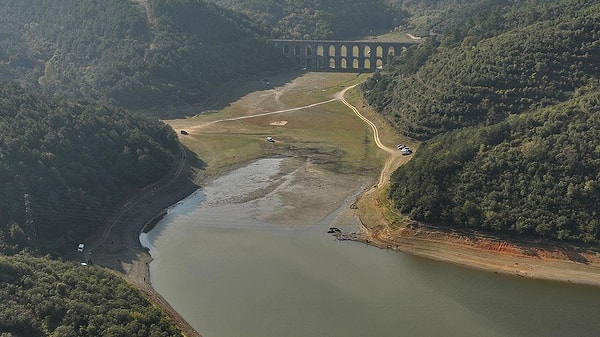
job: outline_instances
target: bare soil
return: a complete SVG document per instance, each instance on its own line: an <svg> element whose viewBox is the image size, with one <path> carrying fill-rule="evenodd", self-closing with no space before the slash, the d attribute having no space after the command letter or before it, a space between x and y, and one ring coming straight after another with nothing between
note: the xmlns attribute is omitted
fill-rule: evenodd
<svg viewBox="0 0 600 337"><path fill-rule="evenodd" d="M400 165L410 160L410 156L402 156L395 148L396 142L403 142L418 151L418 144L399 136L376 114L363 104L355 93L349 92L343 96L371 123L379 138L376 142L387 159L378 180L375 173L367 176L356 173L343 174L332 169L328 160L335 160L335 153L328 157L322 153L322 149L299 149L282 152L267 152L266 155L295 156L306 161L295 168L298 180L280 193L284 204L296 206L282 208L271 216L271 220L292 224L315 221L306 217L312 213L321 216L341 207L341 211L334 221L333 226L352 226L364 230L357 240L371 245L484 270L527 277L595 285L600 285L600 253L545 242L517 243L477 234L445 231L415 223L394 212L385 196L390 174ZM235 161L212 170L205 170L211 163L203 163L186 149L181 154L178 167L166 178L154 185L146 188L137 198L130 200L103 231L97 235L91 254L94 263L111 269L148 295L150 299L173 319L186 336L201 336L152 288L148 266L153 259L139 243L139 232L148 224L159 218L166 208L187 196L200 185L234 167L248 161ZM313 86L318 89L317 81L324 81L322 73L314 76L304 76L267 93L249 95L243 98L245 106L252 107L255 114L266 112L258 105L265 104L270 108L285 109L290 107L280 100L285 92ZM190 128L190 121L174 120L167 122L177 131L186 128L192 138L207 130L200 126ZM285 121L290 123L277 123L279 128L294 125L292 116L286 115L283 119L276 116L262 121L268 125L274 121ZM362 184L366 186L354 202L343 204L344 196L351 195ZM267 99L266 94L275 97L275 101Z"/></svg>
<svg viewBox="0 0 600 337"><path fill-rule="evenodd" d="M139 235L144 228L157 220L169 206L184 198L198 188L195 171L199 165L194 155L182 148L177 167L173 169L167 177L141 191L138 196L126 202L104 230L96 236L96 241L90 245L88 253L93 263L112 269L116 275L122 276L126 281L146 294L153 304L157 306L168 315L187 337L201 336L194 328L189 325L151 285L149 266L152 258L146 249L140 245Z"/></svg>
<svg viewBox="0 0 600 337"><path fill-rule="evenodd" d="M358 217L365 231L360 240L368 244L383 248L497 273L511 274L522 277L600 286L600 250L538 239L534 241L518 241L495 237L467 230L462 232L447 230L411 221L394 210L387 196L387 183L392 172L405 162L407 158L384 147L389 156L381 172L379 184L367 191L357 200L354 215ZM361 112L371 120L379 120L378 116L364 106Z"/></svg>

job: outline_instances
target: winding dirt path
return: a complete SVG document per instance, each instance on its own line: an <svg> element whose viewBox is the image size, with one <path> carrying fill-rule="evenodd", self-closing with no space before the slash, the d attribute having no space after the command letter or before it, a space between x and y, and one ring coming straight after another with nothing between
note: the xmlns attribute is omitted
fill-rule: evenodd
<svg viewBox="0 0 600 337"><path fill-rule="evenodd" d="M362 120L370 126L373 132L374 141L378 148L388 153L388 157L385 162L384 166L381 170L377 185L374 187L382 186L389 181L390 174L401 164L399 158L402 157L398 150L388 147L382 143L377 126L370 120L360 113L359 110L345 99L345 95L347 91L357 86L355 85L344 89L336 94L336 98L349 108Z"/></svg>
<svg viewBox="0 0 600 337"><path fill-rule="evenodd" d="M142 197L151 191L151 193L160 194L166 189L174 184L177 180L181 178L181 175L187 160L187 151L180 143L179 147L180 155L176 169L159 181L146 187L134 198L127 201L118 213L109 220L108 225L105 227L100 236L94 243L89 246L88 250L92 252L107 241L115 225L121 223L124 217L133 211L141 203Z"/></svg>
<svg viewBox="0 0 600 337"><path fill-rule="evenodd" d="M356 86L352 85L334 94L334 98L303 106L214 121L193 126L199 129L207 125L227 121L251 118L300 110L336 101L342 102L372 129L374 141L388 156L379 176L377 184L361 195L355 205L359 208L356 213L366 231L366 243L376 246L490 271L495 271L527 277L533 277L600 285L600 257L596 256L584 255L587 265L570 260L568 252L533 248L536 253L535 257L526 257L523 248L501 242L497 242L478 237L448 233L420 226L406 226L399 229L390 227L389 220L385 215L386 207L380 204L379 198L387 186L391 173L413 156L402 156L399 151L384 144L377 125L346 100L346 92ZM201 336L151 286L148 265L153 259L139 243L139 233L148 219L147 214L139 214L138 205L148 204L147 208L154 211L153 215L185 197L196 186L184 177L190 168L190 161L185 149L182 148L177 168L162 181L146 188L138 198L133 199L120 210L88 248L94 251L94 259L100 264L116 271L131 283L147 294L151 300L171 317L187 337Z"/></svg>
<svg viewBox="0 0 600 337"><path fill-rule="evenodd" d="M289 112L301 110L318 106L332 102L337 100L335 98L328 100L319 102L308 105L298 107L283 109L275 111L268 112L231 118L221 119L199 124L188 129L195 130L200 128L218 123L231 121L235 121L253 118L260 117ZM277 96L276 99L280 99Z"/></svg>
<svg viewBox="0 0 600 337"><path fill-rule="evenodd" d="M377 146L389 154L379 178L379 182L360 196L356 203L358 210L357 214L366 234L364 242L378 247L402 252L482 270L524 277L600 286L600 252L582 248L548 242L511 242L498 238L472 232L460 232L427 226L423 224L412 222L405 226L395 227L391 226L389 216L385 214L387 206L380 204L380 197L387 187L391 173L407 160L396 151L385 146L380 139L376 125L361 114L358 110L344 99L344 93L351 88L346 88L339 95L340 100L372 128Z"/></svg>
<svg viewBox="0 0 600 337"><path fill-rule="evenodd" d="M190 159L187 150L180 145L180 153L177 165L169 174L159 181L142 189L135 197L126 202L118 212L108 221L107 225L96 237L86 249L86 254L94 263L108 268L114 271L116 275L123 277L127 282L146 294L150 301L168 315L183 333L186 337L202 337L175 309L151 286L149 267L152 258L145 248L141 246L139 238L140 233L147 223L161 215L163 210L185 197L197 188L188 178L190 167Z"/></svg>

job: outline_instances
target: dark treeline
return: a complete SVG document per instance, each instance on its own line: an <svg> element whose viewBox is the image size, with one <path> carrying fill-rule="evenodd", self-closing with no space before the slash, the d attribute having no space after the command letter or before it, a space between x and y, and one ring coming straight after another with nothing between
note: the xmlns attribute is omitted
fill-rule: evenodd
<svg viewBox="0 0 600 337"><path fill-rule="evenodd" d="M436 137L420 148L419 155L393 174L390 194L399 210L420 221L489 230L520 235L536 235L564 240L577 240L589 243L600 239L600 147L600 85L597 83L580 88L575 97L567 102L526 114L512 116L503 122L488 126L462 129Z"/></svg>
<svg viewBox="0 0 600 337"><path fill-rule="evenodd" d="M129 113L119 109L85 103L75 103L60 99L53 98L24 89L13 83L0 83L0 192L0 243L0 250L9 253L30 245L61 250L66 244L73 248L76 243L106 221L113 208L137 190L163 177L171 167L178 150L177 136L168 126L158 121ZM34 228L28 228L25 213L25 194L28 194Z"/></svg>
<svg viewBox="0 0 600 337"><path fill-rule="evenodd" d="M17 336L40 337L95 337L99 336L112 337L161 337L182 336L181 332L170 322L162 312L141 296L139 292L131 287L123 280L102 269L94 267L84 267L47 258L35 258L25 253L12 256L0 256L0 298L2 302L0 309L0 335L7 337Z"/></svg>
<svg viewBox="0 0 600 337"><path fill-rule="evenodd" d="M505 2L502 11L480 11L477 16L456 15L455 24L398 57L363 85L364 97L401 131L414 138L426 141L412 161L394 173L391 194L399 210L419 220L453 226L462 226L518 235L530 235L595 243L599 237L598 195L600 154L596 145L600 141L598 132L600 55L600 5L592 1L557 0L522 3ZM482 1L468 4L474 8L488 2ZM453 12L441 5L443 16Z"/></svg>
<svg viewBox="0 0 600 337"><path fill-rule="evenodd" d="M472 33L477 32L477 34L491 35L497 27L499 17L509 8L514 8L525 4L525 2L517 0L479 0L475 1L471 0L389 0L393 3L410 13L407 26L414 34L424 36L431 34L441 34L449 36L453 36L459 32L467 31Z"/></svg>
<svg viewBox="0 0 600 337"><path fill-rule="evenodd" d="M45 0L0 1L0 78L14 80L28 86L39 87L76 98L98 99L129 108L144 108L159 105L192 103L200 101L210 93L213 86L241 75L282 68L287 62L279 52L268 45L258 26L242 15L198 0L148 1L151 5L147 16L144 8L135 1L107 0L103 1Z"/></svg>
<svg viewBox="0 0 600 337"><path fill-rule="evenodd" d="M63 262L40 256L43 251L71 255L78 242L103 226L114 212L115 207L139 189L163 177L171 167L178 150L177 137L171 129L161 122L114 108L83 102L73 102L44 95L10 82L0 82L0 303L0 336L51 336L55 337L100 336L181 336L180 332L169 319L126 282L105 270L72 262Z"/></svg>
<svg viewBox="0 0 600 337"><path fill-rule="evenodd" d="M269 32L269 36L275 38L300 39L334 39L353 38L370 34L374 31L388 30L404 22L408 14L397 6L392 6L387 0L357 0L353 1L333 0L209 0L215 3L242 13L260 23L264 31Z"/></svg>
<svg viewBox="0 0 600 337"><path fill-rule="evenodd" d="M443 38L432 39L398 58L390 65L386 74L374 77L365 84L366 97L372 105L385 114L409 136L419 139L426 139L438 134L460 127L485 123L496 123L512 113L520 113L566 100L573 91L591 78L597 78L600 68L600 44L600 14L596 11L584 9L576 16L544 21L521 28L514 29L477 42L477 36L466 36L460 42L449 45Z"/></svg>

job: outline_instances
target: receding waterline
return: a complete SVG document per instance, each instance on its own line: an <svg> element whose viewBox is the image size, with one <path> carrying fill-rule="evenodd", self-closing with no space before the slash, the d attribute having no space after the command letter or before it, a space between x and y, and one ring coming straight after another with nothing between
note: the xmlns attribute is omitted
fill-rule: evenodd
<svg viewBox="0 0 600 337"><path fill-rule="evenodd" d="M153 285L189 323L205 337L270 336L580 336L595 336L600 329L600 323L596 316L600 308L600 288L531 280L482 272L383 250L353 242L339 242L327 233L327 223L290 228L260 220L263 211L267 212L278 205L273 199L239 201L239 196L260 188L276 173L277 161L263 160L233 172L172 207L162 221L150 232L140 237L155 259L150 266Z"/></svg>

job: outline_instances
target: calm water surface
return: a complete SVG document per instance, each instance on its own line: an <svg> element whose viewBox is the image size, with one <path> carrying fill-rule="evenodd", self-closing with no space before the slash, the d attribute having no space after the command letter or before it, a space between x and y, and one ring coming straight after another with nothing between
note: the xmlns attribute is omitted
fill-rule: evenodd
<svg viewBox="0 0 600 337"><path fill-rule="evenodd" d="M168 214L154 230L141 236L142 243L150 248L154 261L150 264L153 286L205 337L287 337L452 336L600 336L600 288L532 280L481 272L447 264L378 249L358 243L335 241L327 232L327 218L320 223L299 228L288 228L262 221L261 216L281 204L273 195L253 199L245 197L268 186L271 177L277 174L281 159L263 159L218 179L213 183L171 208Z"/></svg>

